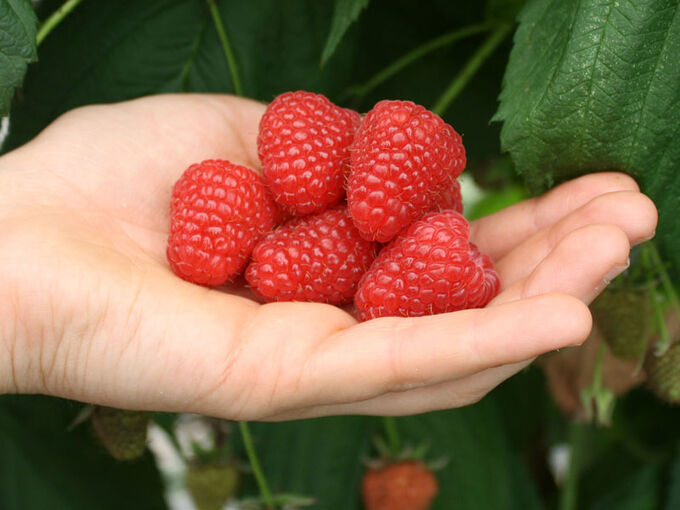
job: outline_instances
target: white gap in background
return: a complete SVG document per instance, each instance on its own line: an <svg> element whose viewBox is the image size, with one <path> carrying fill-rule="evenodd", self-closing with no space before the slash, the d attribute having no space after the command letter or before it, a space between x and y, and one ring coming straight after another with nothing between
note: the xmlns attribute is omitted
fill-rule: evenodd
<svg viewBox="0 0 680 510"><path fill-rule="evenodd" d="M9 130L9 117L5 116L7 117L2 117L0 120L0 146L1 148L3 142L7 135Z"/></svg>

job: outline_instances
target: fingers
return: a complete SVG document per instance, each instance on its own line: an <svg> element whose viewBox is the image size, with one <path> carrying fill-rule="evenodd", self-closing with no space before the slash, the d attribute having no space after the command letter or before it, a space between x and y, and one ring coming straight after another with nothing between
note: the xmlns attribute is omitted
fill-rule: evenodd
<svg viewBox="0 0 680 510"><path fill-rule="evenodd" d="M194 162L212 158L229 158L235 163L258 168L256 143L259 121L265 107L259 102L227 95L205 94L162 94L114 104L85 106L68 112L60 117L24 148L32 150L37 161L47 152L54 165L54 151L58 150L59 160L68 160L70 164L89 165L94 172L100 173L98 166L115 167L117 172L132 173L144 167L146 175L165 165L182 169ZM102 129L106 129L106 137L100 137Z"/></svg>
<svg viewBox="0 0 680 510"><path fill-rule="evenodd" d="M476 403L495 387L505 380L518 372L528 365L530 361L505 365L476 373L464 378L414 389L408 391L388 393L371 399L343 404L316 406L298 409L285 413L268 417L268 421L278 421L318 417L321 416L350 414L354 415L395 416L412 415L444 409L458 408Z"/></svg>
<svg viewBox="0 0 680 510"><path fill-rule="evenodd" d="M538 354L583 341L590 331L591 319L585 306L569 308L575 299L589 303L615 273L625 268L630 247L627 234L614 225L601 224L586 226L568 233L531 274L501 293L487 309L453 313L446 332L429 328L422 331L392 332L392 347L398 354L387 351L369 358L375 368L373 378L381 371L391 374L391 378L383 380L382 393L372 397L366 394L356 395L354 400L295 411L294 416L302 417L339 413L402 415L465 405L475 402L498 384L525 366ZM469 313L479 312L490 313L499 305L509 313L500 320L483 317L484 333L477 332L470 342L457 333L457 326L469 331L473 328L466 320L460 327L455 319ZM566 301L555 306L534 306L535 300L557 295ZM504 307L513 302L527 306L525 314L519 309L511 311ZM293 415L287 414L273 419L290 419ZM545 328L538 330L532 321ZM494 339L494 331L502 333ZM482 359L488 363L483 367Z"/></svg>
<svg viewBox="0 0 680 510"><path fill-rule="evenodd" d="M541 296L494 307L418 318L389 318L373 320L342 331L320 348L299 385L308 389L309 397L298 401L296 407L306 407L318 402L336 404L365 400L394 391L402 391L465 376L486 368L525 360L547 351L582 342L590 331L591 322L589 310L580 302L568 296L555 294Z"/></svg>
<svg viewBox="0 0 680 510"><path fill-rule="evenodd" d="M562 292L575 297L586 303L590 303L613 278L627 267L630 247L627 235L619 228L613 225L601 224L586 226L569 233L559 244L534 270L529 276L513 284L494 299L491 304L504 303L549 292Z"/></svg>
<svg viewBox="0 0 680 510"><path fill-rule="evenodd" d="M518 246L496 263L496 268L499 273L504 288L529 275L533 270L568 233L590 224L609 223L618 227L625 233L630 244L636 244L651 237L656 227L657 213L654 203L647 197L638 192L622 191L600 195L567 215L556 223L539 231ZM587 244L583 249L589 251Z"/></svg>
<svg viewBox="0 0 680 510"><path fill-rule="evenodd" d="M498 260L520 243L541 229L554 223L599 195L617 191L640 191L637 183L630 177L624 174L611 172L606 172L586 175L558 186L541 197L530 199L478 220L471 224L471 238L478 246L482 252L486 253L494 260Z"/></svg>

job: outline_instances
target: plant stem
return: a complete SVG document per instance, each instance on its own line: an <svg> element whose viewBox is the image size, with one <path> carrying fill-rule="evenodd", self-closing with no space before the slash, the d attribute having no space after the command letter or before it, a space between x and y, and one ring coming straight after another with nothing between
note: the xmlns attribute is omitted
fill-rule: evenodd
<svg viewBox="0 0 680 510"><path fill-rule="evenodd" d="M36 44L39 46L42 42L53 29L60 24L65 17L83 0L67 0L64 4L57 9L49 18L42 23L36 37Z"/></svg>
<svg viewBox="0 0 680 510"><path fill-rule="evenodd" d="M214 0L207 0L210 10L221 44L228 66L235 94L239 96L243 96L243 91L235 58L230 44L227 35L219 10Z"/></svg>
<svg viewBox="0 0 680 510"><path fill-rule="evenodd" d="M254 446L248 423L244 421L239 421L239 427L250 464L252 468L263 500L268 509L273 509L273 499L265 477L259 462Z"/></svg>
<svg viewBox="0 0 680 510"><path fill-rule="evenodd" d="M352 92L359 98L363 97L388 79L418 59L431 52L461 39L489 30L493 26L489 23L482 23L457 29L440 36L422 45L407 53L388 66L382 69L366 82L362 85L353 88Z"/></svg>
<svg viewBox="0 0 680 510"><path fill-rule="evenodd" d="M671 343L670 335L667 327L663 308L660 297L655 284L651 283L649 291L654 317L654 321L657 325L660 337L655 346L655 353L658 357L667 350ZM652 282L657 269L661 270L662 268L655 267L655 263L652 251L655 251L652 244L650 243L644 245L641 254L641 262L647 273L648 282Z"/></svg>
<svg viewBox="0 0 680 510"><path fill-rule="evenodd" d="M571 423L569 431L570 457L567 478L563 487L560 493L559 510L578 510L578 482L582 459L585 431L585 425Z"/></svg>
<svg viewBox="0 0 680 510"><path fill-rule="evenodd" d="M383 417L382 419L389 447L393 455L398 455L401 445L398 430L396 425L396 421L394 417Z"/></svg>
<svg viewBox="0 0 680 510"><path fill-rule="evenodd" d="M656 245L652 242L649 246L649 252L652 262L659 274L664 291L678 318L680 318L680 300L666 268L661 258Z"/></svg>
<svg viewBox="0 0 680 510"><path fill-rule="evenodd" d="M435 104L431 109L435 113L439 115L443 115L458 95L465 87L481 66L500 44L513 26L506 24L501 24L490 34L484 42L470 58Z"/></svg>

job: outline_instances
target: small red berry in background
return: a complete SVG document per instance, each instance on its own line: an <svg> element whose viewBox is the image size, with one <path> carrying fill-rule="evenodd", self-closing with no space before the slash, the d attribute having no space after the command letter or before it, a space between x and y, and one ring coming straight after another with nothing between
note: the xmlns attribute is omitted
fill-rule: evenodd
<svg viewBox="0 0 680 510"><path fill-rule="evenodd" d="M355 299L360 319L365 320L385 316L422 316L484 306L498 293L500 281L491 261L485 254L480 253L475 245L469 242L469 225L463 216L454 211L443 211L436 213L430 213L414 223L383 249L361 281Z"/></svg>
<svg viewBox="0 0 680 510"><path fill-rule="evenodd" d="M342 205L318 214L291 220L263 238L254 249L251 262L246 271L246 279L258 295L268 301L311 301L335 304L344 304L352 301L359 281L374 259L377 249L376 243L363 239L349 217L347 207Z"/></svg>
<svg viewBox="0 0 680 510"><path fill-rule="evenodd" d="M355 137L350 160L351 170L347 188L348 205L355 224L367 239L388 242L402 230L427 212L437 209L443 192L447 190L464 169L466 162L465 152L460 135L437 115L409 101L385 101L378 102L362 121Z"/></svg>
<svg viewBox="0 0 680 510"><path fill-rule="evenodd" d="M403 461L389 464L379 469L369 469L364 474L362 482L362 493L365 510L428 510L438 491L438 483L434 474L420 461Z"/></svg>
<svg viewBox="0 0 680 510"><path fill-rule="evenodd" d="M344 188L349 162L349 149L361 118L357 112L334 105L325 96L308 92L298 91L281 94L271 102L261 120L257 142L264 177L275 199L288 213L297 216L320 212L338 203L345 194Z"/></svg>
<svg viewBox="0 0 680 510"><path fill-rule="evenodd" d="M187 281L208 286L217 286L229 281L243 270L257 241L274 227L276 219L279 213L260 176L248 168L223 160L207 160L190 166L175 184L172 193L170 216L170 233L167 249L167 257L173 272Z"/></svg>

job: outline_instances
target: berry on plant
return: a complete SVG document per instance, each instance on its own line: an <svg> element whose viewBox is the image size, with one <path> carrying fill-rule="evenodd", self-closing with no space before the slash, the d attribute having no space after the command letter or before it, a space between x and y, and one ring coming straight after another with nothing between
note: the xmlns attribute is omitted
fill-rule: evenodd
<svg viewBox="0 0 680 510"><path fill-rule="evenodd" d="M366 510L428 510L438 491L438 483L434 474L420 461L402 461L393 463L378 469L369 469L364 474L362 482L362 493L364 504Z"/></svg>
<svg viewBox="0 0 680 510"><path fill-rule="evenodd" d="M146 450L147 430L149 422L149 412L131 411L99 406L95 406L92 416L92 424L95 434L111 456L120 461L134 460L142 456Z"/></svg>
<svg viewBox="0 0 680 510"><path fill-rule="evenodd" d="M483 307L497 294L500 284L499 278L489 257L479 252L476 246L469 242L469 225L463 216L453 210L426 214L422 219L415 222L382 250L360 282L355 301L360 319L365 320L385 316L418 316L442 313L471 308Z"/></svg>
<svg viewBox="0 0 680 510"><path fill-rule="evenodd" d="M643 356L646 351L651 313L650 297L647 291L624 288L617 289L607 288L591 305L595 323L613 354L618 358L628 360L638 359Z"/></svg>
<svg viewBox="0 0 680 510"><path fill-rule="evenodd" d="M171 204L171 224L166 256L173 271L184 279L201 285L216 286L227 282L243 270L257 241L273 228L279 213L260 176L248 168L223 160L208 160L190 166L179 179L173 188Z"/></svg>
<svg viewBox="0 0 680 510"><path fill-rule="evenodd" d="M261 120L257 142L264 177L276 201L289 213L299 216L322 211L338 203L344 194L344 186L349 160L349 149L361 118L357 112L334 105L325 96L308 92L298 91L281 94L271 102Z"/></svg>
<svg viewBox="0 0 680 510"><path fill-rule="evenodd" d="M460 135L437 115L409 101L384 100L376 104L363 120L355 136L350 162L351 170L347 188L348 205L356 226L367 239L387 242L426 212L438 209L443 194L464 169L466 161L465 152Z"/></svg>
<svg viewBox="0 0 680 510"><path fill-rule="evenodd" d="M662 355L658 357L651 354L648 359L646 369L649 379L649 384L656 395L664 401L675 404L680 404L680 343L675 343Z"/></svg>
<svg viewBox="0 0 680 510"><path fill-rule="evenodd" d="M349 217L346 206L338 206L318 214L291 220L263 238L254 249L251 262L246 271L246 278L256 293L268 301L312 301L339 304L351 302L360 279L373 261L376 251L375 243L362 238Z"/></svg>
<svg viewBox="0 0 680 510"><path fill-rule="evenodd" d="M240 477L238 470L234 463L222 462L220 463L193 463L188 466L185 481L186 487L191 495L198 510L221 510L230 498L236 495Z"/></svg>

